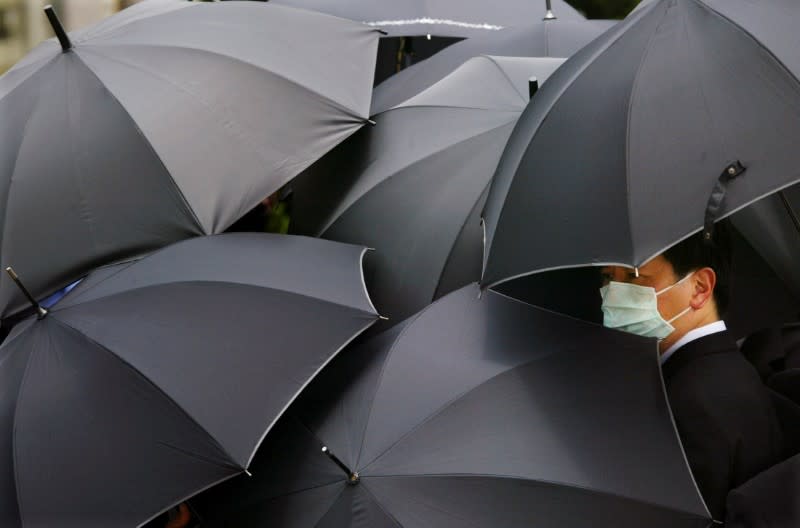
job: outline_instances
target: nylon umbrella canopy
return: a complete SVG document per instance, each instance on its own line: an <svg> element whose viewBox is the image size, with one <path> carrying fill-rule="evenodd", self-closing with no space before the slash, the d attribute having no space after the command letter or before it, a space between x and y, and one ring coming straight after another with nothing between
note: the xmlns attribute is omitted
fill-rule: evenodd
<svg viewBox="0 0 800 528"><path fill-rule="evenodd" d="M317 13L252 2L205 3L176 0L146 0L86 30L62 35L66 52L54 38L43 43L0 79L0 120L4 139L0 151L0 203L3 207L0 261L23 271L30 289L37 299L65 286L94 267L144 253L186 237L218 233L361 126L368 117L378 32L364 25ZM0 278L0 315L5 317L25 305L12 282Z"/></svg>
<svg viewBox="0 0 800 528"><path fill-rule="evenodd" d="M449 76L410 100L374 117L378 125L362 129L293 182L292 228L303 234L320 235L328 239L364 245L377 249L367 260L367 276L371 294L384 315L398 322L418 311L442 295L481 278L482 236L480 214L492 175L514 125L529 100L529 78L543 82L564 60L484 56L470 59Z"/></svg>
<svg viewBox="0 0 800 528"><path fill-rule="evenodd" d="M32 318L16 326L0 350L0 523L5 528L53 526L68 527L134 527L197 492L244 471L265 434L299 392L341 348L378 318L363 286L360 262L365 248L306 238L261 234L234 234L189 239L138 260L96 270L41 319Z"/></svg>
<svg viewBox="0 0 800 528"><path fill-rule="evenodd" d="M800 137L800 36L795 26L800 17L800 3L776 0L755 3L748 0L660 0L646 4L567 61L540 92L519 121L499 165L485 211L487 249L483 282L487 286L510 278L552 268L609 263L638 267L680 240L704 228L709 236L714 222L759 199L800 179L794 138Z"/></svg>
<svg viewBox="0 0 800 528"><path fill-rule="evenodd" d="M363 22L371 26L378 27L390 36L412 36L431 35L447 37L472 37L519 25L523 21L542 20L547 14L547 0L502 0L491 2L476 0L416 0L399 2L392 0L269 0L270 3L280 4L312 10ZM561 20L584 20L583 16L563 0L551 0L552 13Z"/></svg>
<svg viewBox="0 0 800 528"><path fill-rule="evenodd" d="M567 58L617 23L617 21L595 20L568 20L559 18L555 20L535 21L527 24L478 35L452 45L430 57L399 72L377 86L373 93L371 110L373 114L382 112L425 90L451 73L467 60L483 54L505 56Z"/></svg>
<svg viewBox="0 0 800 528"><path fill-rule="evenodd" d="M534 307L489 291L480 296L475 283L449 295L399 326L340 356L303 395L265 443L253 467L253 478L233 481L197 500L206 526L258 525L289 528L328 527L552 527L706 527L712 524L691 477L670 416L660 376L655 341L620 333ZM322 452L323 446L341 465Z"/></svg>

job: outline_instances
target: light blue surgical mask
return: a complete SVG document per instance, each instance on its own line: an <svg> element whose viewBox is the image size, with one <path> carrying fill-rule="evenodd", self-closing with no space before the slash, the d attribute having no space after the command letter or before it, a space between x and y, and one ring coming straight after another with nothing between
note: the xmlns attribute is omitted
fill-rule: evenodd
<svg viewBox="0 0 800 528"><path fill-rule="evenodd" d="M654 337L660 340L665 338L675 330L671 323L692 310L691 305L669 320L665 320L658 311L657 304L657 297L687 280L695 272L691 272L674 284L657 292L654 288L627 283L611 282L600 289L604 318L603 322L604 326L647 337Z"/></svg>

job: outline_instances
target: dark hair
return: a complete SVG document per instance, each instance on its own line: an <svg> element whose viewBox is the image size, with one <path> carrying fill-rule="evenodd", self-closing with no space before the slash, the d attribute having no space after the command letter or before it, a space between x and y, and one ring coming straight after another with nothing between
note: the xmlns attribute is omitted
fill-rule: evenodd
<svg viewBox="0 0 800 528"><path fill-rule="evenodd" d="M676 274L680 278L692 271L705 267L713 269L716 275L716 283L713 294L720 318L727 312L730 296L732 242L729 224L725 219L716 223L711 241L706 240L703 231L694 235L666 250L663 255L672 266Z"/></svg>

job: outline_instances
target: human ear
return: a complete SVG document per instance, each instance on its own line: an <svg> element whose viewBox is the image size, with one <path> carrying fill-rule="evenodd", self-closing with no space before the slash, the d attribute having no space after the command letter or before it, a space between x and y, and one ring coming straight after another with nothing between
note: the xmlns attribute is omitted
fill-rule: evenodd
<svg viewBox="0 0 800 528"><path fill-rule="evenodd" d="M713 297L713 293L716 282L716 275L713 269L708 267L704 267L695 271L691 279L693 288L690 304L693 310L701 310Z"/></svg>

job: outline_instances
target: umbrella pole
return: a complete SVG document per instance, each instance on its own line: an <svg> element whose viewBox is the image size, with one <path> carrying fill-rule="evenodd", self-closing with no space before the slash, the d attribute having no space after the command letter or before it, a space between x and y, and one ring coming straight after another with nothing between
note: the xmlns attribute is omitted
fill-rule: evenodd
<svg viewBox="0 0 800 528"><path fill-rule="evenodd" d="M779 191L778 194L787 212L793 223L796 230L800 233L800 220L785 195L784 191Z"/></svg>
<svg viewBox="0 0 800 528"><path fill-rule="evenodd" d="M52 5L48 5L43 8L52 28L62 47L63 52L67 52L72 48L72 44L58 17L57 16Z"/></svg>
<svg viewBox="0 0 800 528"><path fill-rule="evenodd" d="M337 457L325 446L322 449L322 453L328 456L339 468L343 470L348 477L348 484L354 485L358 483L360 479L358 473L352 471Z"/></svg>
<svg viewBox="0 0 800 528"><path fill-rule="evenodd" d="M21 281L16 273L11 266L6 268L6 271L13 281L26 297L31 304L36 308L39 320L43 318L48 314L48 310L42 307L34 298Z"/></svg>

